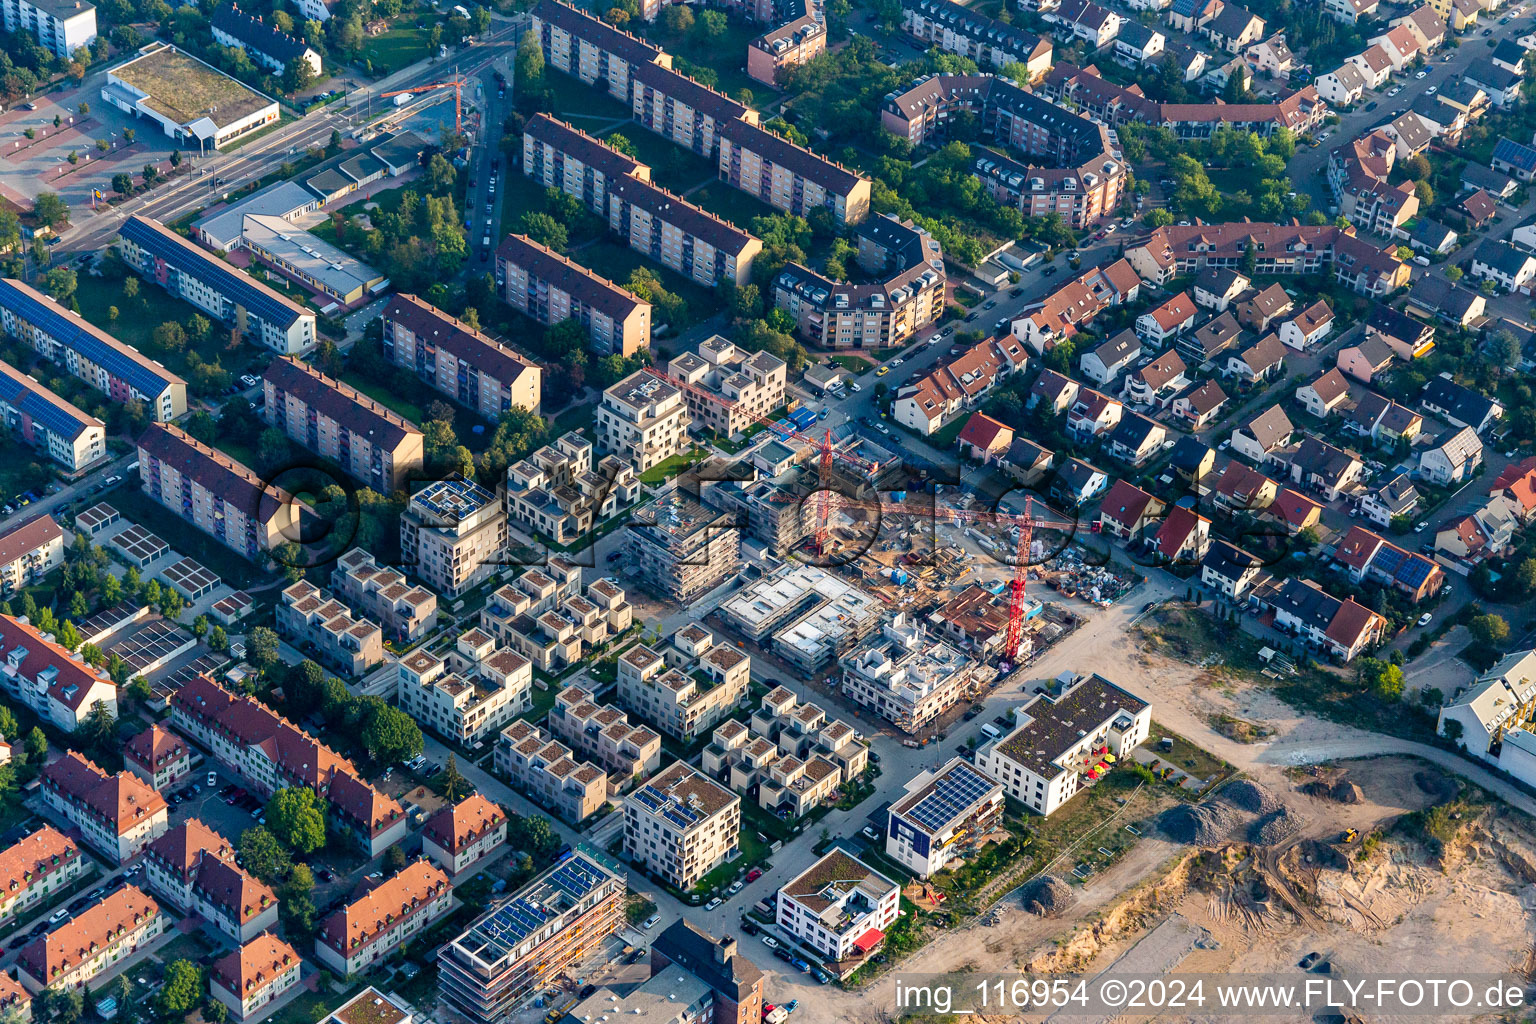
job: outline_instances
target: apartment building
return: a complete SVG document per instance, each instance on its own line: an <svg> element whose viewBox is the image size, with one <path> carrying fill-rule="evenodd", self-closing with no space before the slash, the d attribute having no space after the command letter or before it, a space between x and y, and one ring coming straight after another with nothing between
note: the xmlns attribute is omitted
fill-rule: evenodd
<svg viewBox="0 0 1536 1024"><path fill-rule="evenodd" d="M795 319L799 333L817 348L874 349L899 345L943 316L947 280L941 246L925 229L887 215L866 220L855 229L859 240L858 262L868 283L833 280L801 264L789 263L774 281L774 304Z"/></svg>
<svg viewBox="0 0 1536 1024"><path fill-rule="evenodd" d="M671 359L666 368L667 376L692 386L681 391L690 420L688 427L695 433L711 432L721 437L729 438L784 406L787 368L782 360L767 352L750 353L740 349L723 336L713 335L700 343L697 352L686 352Z"/></svg>
<svg viewBox="0 0 1536 1024"><path fill-rule="evenodd" d="M0 22L8 33L32 35L41 47L60 61L68 62L79 48L89 46L97 36L97 25L94 5L83 0L3 0L0 4Z"/></svg>
<svg viewBox="0 0 1536 1024"><path fill-rule="evenodd" d="M365 783L355 766L253 698L236 697L205 676L196 677L176 691L170 701L172 726L208 750L217 762L238 776L261 797L268 797L280 788L296 786L312 789L328 806L328 823L354 840L370 857L381 855L387 847L404 838L408 830L404 811L396 801Z"/></svg>
<svg viewBox="0 0 1536 1024"><path fill-rule="evenodd" d="M152 424L137 440L141 489L158 504L252 562L277 546L300 537L301 510L306 509L294 495L264 480L254 471L169 424Z"/></svg>
<svg viewBox="0 0 1536 1024"><path fill-rule="evenodd" d="M20 948L16 962L20 981L29 992L35 994L43 990L64 991L81 988L101 973L135 957L136 952L162 935L171 924L153 899L131 884L112 893L47 934L39 936Z"/></svg>
<svg viewBox="0 0 1536 1024"><path fill-rule="evenodd" d="M123 223L119 235L119 255L140 275L230 326L243 340L252 341L281 354L294 355L309 351L316 343L316 315L212 253L161 225L158 221L135 215Z"/></svg>
<svg viewBox="0 0 1536 1024"><path fill-rule="evenodd" d="M225 1005L232 1019L242 1022L255 1016L299 982L302 969L302 958L292 946L268 932L258 936L214 962L209 972L209 990L212 997Z"/></svg>
<svg viewBox="0 0 1536 1024"><path fill-rule="evenodd" d="M507 516L495 494L454 473L446 478L431 482L413 494L401 519L401 549L404 566L441 594L452 600L500 569L507 544Z"/></svg>
<svg viewBox="0 0 1536 1024"><path fill-rule="evenodd" d="M156 839L144 850L145 883L158 898L183 914L195 914L239 945L247 943L276 926L278 919L278 899L276 893L237 864L235 845L196 818L188 818Z"/></svg>
<svg viewBox="0 0 1536 1024"><path fill-rule="evenodd" d="M639 498L640 482L631 464L614 455L607 455L593 464L593 445L577 431L571 431L507 468L506 509L509 521L563 546L589 535L593 528Z"/></svg>
<svg viewBox="0 0 1536 1024"><path fill-rule="evenodd" d="M508 779L515 788L568 823L579 824L607 806L609 795L609 780L603 769L588 761L579 760L569 747L546 736L539 728L524 720L516 720L500 732L493 756L493 767L498 774Z"/></svg>
<svg viewBox="0 0 1536 1024"><path fill-rule="evenodd" d="M771 86L777 86L779 74L785 70L808 62L826 49L826 28L821 18L814 14L807 14L771 29L750 43L747 52L747 73L751 78Z"/></svg>
<svg viewBox="0 0 1536 1024"><path fill-rule="evenodd" d="M479 794L474 794L453 805L444 807L427 819L422 831L423 853L453 879L493 852L507 840L508 817L505 810Z"/></svg>
<svg viewBox="0 0 1536 1024"><path fill-rule="evenodd" d="M477 1024L494 1024L502 1020L530 994L546 987L552 980L584 961L603 946L604 941L624 926L625 881L620 869L605 857L583 846L473 922L465 932L438 949L438 995L454 1010Z"/></svg>
<svg viewBox="0 0 1536 1024"><path fill-rule="evenodd" d="M492 739L513 718L532 708L533 667L529 661L482 630L472 628L459 636L450 650L435 655L423 646L398 662L398 698L400 706L422 726L470 748Z"/></svg>
<svg viewBox="0 0 1536 1024"><path fill-rule="evenodd" d="M504 644L511 644L514 634L513 625L519 617L540 615L564 604L567 600L581 595L581 568L575 561L555 554L544 565L527 567L518 578L494 591L480 611L479 627Z"/></svg>
<svg viewBox="0 0 1536 1024"><path fill-rule="evenodd" d="M687 445L687 432L691 419L682 390L647 370L639 370L605 390L597 414L596 431L599 446L624 458L635 471L642 474L661 462L683 453Z"/></svg>
<svg viewBox="0 0 1536 1024"><path fill-rule="evenodd" d="M701 756L701 770L736 791L755 798L758 806L787 820L797 820L838 797L840 787L854 780L867 766L868 748L854 738L853 730L841 721L828 722L823 711L816 704L797 705L785 687L778 687L768 695L748 725L731 719L718 726Z"/></svg>
<svg viewBox="0 0 1536 1024"><path fill-rule="evenodd" d="M176 788L185 781L190 781L191 765L191 748L184 739L164 726L157 723L131 737L123 747L124 767L157 791L165 792Z"/></svg>
<svg viewBox="0 0 1536 1024"><path fill-rule="evenodd" d="M609 183L608 227L635 250L707 288L723 282L741 286L750 282L753 262L763 244L749 233L649 181L630 176Z"/></svg>
<svg viewBox="0 0 1536 1024"><path fill-rule="evenodd" d="M1255 275L1332 275L1340 283L1359 294L1377 298L1408 284L1408 265L1396 257L1392 249L1383 250L1355 236L1353 227L1317 226L1248 222L1166 227L1155 229L1146 241L1126 247L1125 256L1143 280L1162 285L1177 275L1207 268L1232 269L1241 268L1251 240L1255 251Z"/></svg>
<svg viewBox="0 0 1536 1024"><path fill-rule="evenodd" d="M755 642L770 643L775 653L797 669L809 675L823 671L849 655L865 637L878 627L885 605L878 598L818 566L790 562L784 564L747 585L723 604L718 611L729 626Z"/></svg>
<svg viewBox="0 0 1536 1024"><path fill-rule="evenodd" d="M357 974L386 959L451 910L453 902L452 882L440 869L425 860L416 860L392 877L386 878L363 896L327 917L321 924L314 946L317 959L337 975L346 976Z"/></svg>
<svg viewBox="0 0 1536 1024"><path fill-rule="evenodd" d="M49 641L32 625L14 616L0 614L0 686L17 701L64 733L72 733L86 722L93 708L100 703L114 719L118 711L117 688L104 669L92 668L59 644Z"/></svg>
<svg viewBox="0 0 1536 1024"><path fill-rule="evenodd" d="M51 516L41 515L27 521L0 535L0 590L11 591L37 582L63 562L64 547L62 530Z"/></svg>
<svg viewBox="0 0 1536 1024"><path fill-rule="evenodd" d="M75 842L52 826L46 824L0 851L0 922L9 922L70 888L83 872L86 862Z"/></svg>
<svg viewBox="0 0 1536 1024"><path fill-rule="evenodd" d="M744 118L756 120L756 112L693 78L671 68L668 62L638 65L632 72L631 115L635 121L686 149L708 159L719 148L721 129Z"/></svg>
<svg viewBox="0 0 1536 1024"><path fill-rule="evenodd" d="M650 964L653 975L671 966L680 967L710 986L714 999L714 1019L717 1024L759 1024L762 1015L764 974L750 959L738 953L737 938L727 935L716 939L681 917L653 938L650 949Z"/></svg>
<svg viewBox="0 0 1536 1024"><path fill-rule="evenodd" d="M382 351L393 364L409 370L440 393L494 421L515 407L537 412L541 401L542 367L411 294L398 293L391 297L382 314Z"/></svg>
<svg viewBox="0 0 1536 1024"><path fill-rule="evenodd" d="M273 74L281 75L295 59L309 64L315 76L321 75L323 69L320 54L297 36L279 29L261 16L248 13L230 0L215 8L209 20L212 38L217 44L242 50L257 64Z"/></svg>
<svg viewBox="0 0 1536 1024"><path fill-rule="evenodd" d="M116 401L141 401L151 419L162 422L174 419L187 412L186 381L59 305L56 301L19 280L4 278L0 280L0 324L8 335L23 343L53 363Z"/></svg>
<svg viewBox="0 0 1536 1024"><path fill-rule="evenodd" d="M383 634L377 623L355 616L347 606L331 597L328 592L305 580L299 580L283 590L276 608L277 632L296 646L342 674L355 678L366 674L384 660Z"/></svg>
<svg viewBox="0 0 1536 1024"><path fill-rule="evenodd" d="M982 133L1024 155L1045 158L1040 165L1024 164L997 153L982 153L974 168L992 197L1030 217L1057 213L1072 227L1083 228L1115 213L1127 173L1113 135L1105 125L1083 114L1075 113L1039 94L1023 90L1006 79L990 75L932 75L884 97L879 111L883 128L918 145L944 138L952 120L964 114L979 124Z"/></svg>
<svg viewBox="0 0 1536 1024"><path fill-rule="evenodd" d="M737 572L741 564L741 545L736 516L710 508L697 500L674 490L633 513L625 525L624 549L641 585L679 604L689 604Z"/></svg>
<svg viewBox="0 0 1536 1024"><path fill-rule="evenodd" d="M530 117L524 126L522 171L525 175L547 188L559 190L579 200L593 213L606 221L609 215L609 194L616 183L629 177L650 181L651 170L647 165L618 151L601 140L543 112Z"/></svg>
<svg viewBox="0 0 1536 1024"><path fill-rule="evenodd" d="M1055 692L1038 694L1014 712L1015 726L1003 736L979 749L975 765L1002 784L1006 793L1046 817L1077 793L1083 776L1097 767L1106 753L1122 759L1147 738L1151 718L1150 703L1096 674L1075 681Z"/></svg>
<svg viewBox="0 0 1536 1024"><path fill-rule="evenodd" d="M35 380L6 363L0 361L0 420L25 442L59 464L68 474L77 474L106 456L104 424Z"/></svg>
<svg viewBox="0 0 1536 1024"><path fill-rule="evenodd" d="M496 251L496 279L502 299L533 319L548 326L575 319L588 331L591 350L600 355L615 353L628 357L650 346L651 306L625 289L523 235L510 234Z"/></svg>
<svg viewBox="0 0 1536 1024"><path fill-rule="evenodd" d="M672 59L659 48L629 33L612 27L570 5L553 0L539 0L531 12L531 29L539 40L548 65L605 91L628 108L634 88L633 77L638 67L653 64L669 67Z"/></svg>
<svg viewBox="0 0 1536 1024"><path fill-rule="evenodd" d="M941 50L974 60L978 66L997 68L1016 62L1026 66L1031 83L1039 81L1050 69L1052 62L1052 47L1050 41L1013 25L996 20L950 0L902 0L902 30L919 41L929 44Z"/></svg>
<svg viewBox="0 0 1536 1024"><path fill-rule="evenodd" d="M964 698L984 688L995 676L995 669L969 657L904 612L899 612L842 660L841 692L855 703L889 721L910 735L924 729Z"/></svg>
<svg viewBox="0 0 1536 1024"><path fill-rule="evenodd" d="M718 642L714 634L697 623L690 623L676 631L659 652L643 644L632 646L618 661L617 700L670 736L688 743L707 732L737 709L745 697L750 683L751 657L729 643Z"/></svg>
<svg viewBox="0 0 1536 1024"><path fill-rule="evenodd" d="M926 436L940 429L944 423L977 404L1000 382L1026 368L1029 354L1025 343L1012 333L1003 337L983 339L953 358L936 364L924 375L912 378L897 387L892 410L896 420ZM1069 307L1078 315L1097 312L1097 303L1085 305L1087 293L1081 292L1083 299ZM1049 318L1058 325L1057 312L1061 308L1053 298Z"/></svg>
<svg viewBox="0 0 1536 1024"><path fill-rule="evenodd" d="M905 794L890 806L884 843L886 855L925 880L946 868L964 853L976 847L1001 821L1005 803L1003 786L989 775L957 756L935 771L923 771L905 785Z"/></svg>
<svg viewBox="0 0 1536 1024"><path fill-rule="evenodd" d="M721 125L718 173L725 182L781 211L807 217L817 209L827 210L839 226L855 225L870 213L871 179L793 143L771 131L742 119Z"/></svg>
<svg viewBox="0 0 1536 1024"><path fill-rule="evenodd" d="M631 783L654 773L659 766L662 749L660 735L644 725L631 723L624 711L609 705L597 704L591 691L579 686L568 686L558 693L544 724L551 734L569 744L576 753L601 767L609 776L613 790L623 790Z"/></svg>
<svg viewBox="0 0 1536 1024"><path fill-rule="evenodd" d="M680 889L691 889L707 872L739 855L738 835L741 827L740 799L684 762L676 762L633 791L624 800L624 849L633 862Z"/></svg>
<svg viewBox="0 0 1536 1024"><path fill-rule="evenodd" d="M839 974L863 961L882 945L885 932L898 918L902 887L840 849L834 849L779 890L775 918L780 928L839 968Z"/></svg>
<svg viewBox="0 0 1536 1024"><path fill-rule="evenodd" d="M262 374L264 398L261 418L301 446L342 466L353 477L384 495L406 488L408 479L423 474L423 435L419 428L372 398L290 356L273 360Z"/></svg>
<svg viewBox="0 0 1536 1024"><path fill-rule="evenodd" d="M168 807L161 795L126 770L110 776L94 763L70 750L61 758L45 766L41 773L41 791L45 803L78 829L87 843L106 856L110 864L121 864L139 853L168 828Z"/></svg>
<svg viewBox="0 0 1536 1024"><path fill-rule="evenodd" d="M360 548L353 548L339 559L330 579L332 591L339 599L349 603L380 623L381 628L390 639L407 642L418 640L435 629L438 615L436 595L422 586L408 584L403 574L393 568L380 567L371 554Z"/></svg>

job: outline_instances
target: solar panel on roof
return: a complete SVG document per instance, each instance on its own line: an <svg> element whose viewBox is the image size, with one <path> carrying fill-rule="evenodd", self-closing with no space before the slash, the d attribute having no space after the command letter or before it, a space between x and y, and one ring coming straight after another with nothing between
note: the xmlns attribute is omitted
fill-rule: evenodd
<svg viewBox="0 0 1536 1024"><path fill-rule="evenodd" d="M917 803L908 814L922 828L935 831L945 826L992 788L992 784L968 766L961 764L935 780L933 791Z"/></svg>
<svg viewBox="0 0 1536 1024"><path fill-rule="evenodd" d="M122 225L120 235L145 251L202 282L228 299L245 308L248 313L282 328L291 327L305 312L293 303L259 287L255 281L214 257L203 253L174 235L168 236L137 217L132 217Z"/></svg>
<svg viewBox="0 0 1536 1024"><path fill-rule="evenodd" d="M12 401L14 407L51 433L72 441L87 427L86 422L66 409L49 401L37 391L25 389Z"/></svg>
<svg viewBox="0 0 1536 1024"><path fill-rule="evenodd" d="M110 374L123 380L140 393L150 396L159 396L172 382L172 376L159 374L151 363L134 358L130 351L106 344L83 324L47 303L39 301L19 289L10 280L0 280L0 306L12 311L23 320L38 328L87 360L101 367Z"/></svg>

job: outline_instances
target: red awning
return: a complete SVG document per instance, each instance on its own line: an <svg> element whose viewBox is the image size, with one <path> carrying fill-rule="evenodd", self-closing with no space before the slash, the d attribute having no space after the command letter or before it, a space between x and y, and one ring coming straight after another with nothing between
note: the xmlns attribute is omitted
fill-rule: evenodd
<svg viewBox="0 0 1536 1024"><path fill-rule="evenodd" d="M866 953L877 946L883 939L883 933L881 930L872 928L859 938L855 942L856 947L861 951Z"/></svg>

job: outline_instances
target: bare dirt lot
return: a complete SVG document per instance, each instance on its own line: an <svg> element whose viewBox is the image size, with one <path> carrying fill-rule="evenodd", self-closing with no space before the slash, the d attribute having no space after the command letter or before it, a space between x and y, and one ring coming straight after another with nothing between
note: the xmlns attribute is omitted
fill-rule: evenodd
<svg viewBox="0 0 1536 1024"><path fill-rule="evenodd" d="M1055 665L1049 655L1031 668L1036 679L1069 669L1098 671L1151 699L1160 722L1244 770L1283 810L1231 811L1231 836L1196 849L1152 830L1108 870L1072 887L1072 905L1057 918L1035 917L1014 902L1002 907L999 922L939 935L901 966L902 972L1101 971L1159 922L1178 912L1216 940L1186 957L1178 972L1300 972L1295 962L1314 950L1346 973L1448 971L1489 974L1531 968L1536 916L1536 824L1417 756L1375 756L1384 746L1375 734L1299 714L1266 691L1265 680L1244 667L1224 667L1194 651L1138 636L1128 628L1129 611L1117 609L1097 617L1087 629L1103 631L1092 665ZM827 992L827 997L803 1001L807 1022L884 1019L894 1001L890 976L855 993ZM1487 774L1437 750L1436 759L1482 782ZM1237 1019L1162 1015L1160 1021ZM1319 768L1313 762L1355 758Z"/></svg>

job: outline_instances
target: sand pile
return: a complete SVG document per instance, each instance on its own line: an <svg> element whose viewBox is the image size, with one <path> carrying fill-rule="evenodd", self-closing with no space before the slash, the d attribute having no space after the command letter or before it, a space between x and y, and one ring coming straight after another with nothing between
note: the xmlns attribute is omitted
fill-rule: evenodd
<svg viewBox="0 0 1536 1024"><path fill-rule="evenodd" d="M1074 903L1075 899L1069 886L1060 879L1050 875L1044 875L1027 884L1024 888L1021 897L1023 908L1030 913L1043 917L1054 918L1066 912Z"/></svg>

